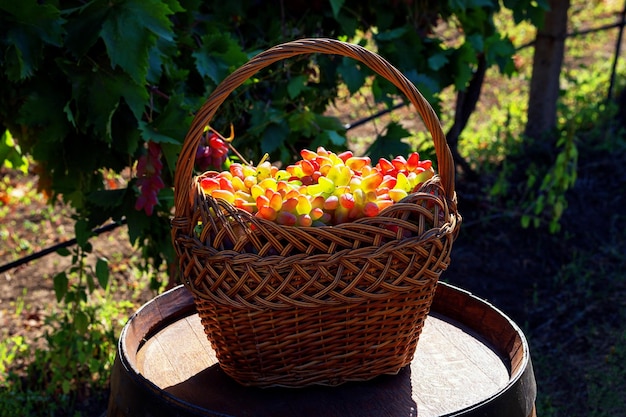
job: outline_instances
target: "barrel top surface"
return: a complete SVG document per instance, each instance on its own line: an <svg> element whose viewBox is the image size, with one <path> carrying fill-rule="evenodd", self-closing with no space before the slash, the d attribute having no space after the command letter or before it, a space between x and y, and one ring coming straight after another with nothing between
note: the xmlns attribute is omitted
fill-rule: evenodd
<svg viewBox="0 0 626 417"><path fill-rule="evenodd" d="M163 294L142 307L131 319L121 334L119 355L123 355L129 372L161 395L167 402L186 410L189 415L222 416L354 415L367 416L410 416L493 415L472 413L482 407L508 407L505 395L520 396L509 391L524 389L525 395L531 394L518 415L527 416L534 403L535 388L526 341L518 327L496 308L462 290L440 283L429 315L422 331L412 363L395 375L384 375L367 382L350 382L337 387L314 386L295 389L242 387L221 370L196 311L190 293L182 286Z"/></svg>

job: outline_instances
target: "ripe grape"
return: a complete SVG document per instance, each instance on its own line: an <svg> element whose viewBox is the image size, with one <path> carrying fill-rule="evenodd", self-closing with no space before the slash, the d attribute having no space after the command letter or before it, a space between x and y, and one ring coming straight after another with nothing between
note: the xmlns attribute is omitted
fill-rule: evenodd
<svg viewBox="0 0 626 417"><path fill-rule="evenodd" d="M165 187L164 183L161 177L161 173L163 165L161 161L161 149L159 145L153 142L148 142L148 152L140 157L137 164L137 184L140 190L140 195L137 199L135 205L136 210L143 210L149 216L153 215L154 208L158 203L158 192Z"/></svg>
<svg viewBox="0 0 626 417"><path fill-rule="evenodd" d="M205 135L202 138L196 152L195 164L199 171L205 171L211 168L217 170L221 169L228 156L229 149L227 143L223 140L213 131L207 131Z"/></svg>
<svg viewBox="0 0 626 417"><path fill-rule="evenodd" d="M260 218L287 226L305 227L340 224L361 218L378 216L381 211L402 199L434 175L431 161L422 161L416 152L407 157L399 156L390 161L382 157L374 167L369 157L356 157L349 151L336 154L320 147L315 152L305 149L300 152L302 159L282 169L272 165L264 159L256 167L232 162L228 170L220 173L210 171L200 177L200 185L205 194L222 199ZM209 144L220 145L220 137L209 140ZM211 155L216 153L211 147Z"/></svg>

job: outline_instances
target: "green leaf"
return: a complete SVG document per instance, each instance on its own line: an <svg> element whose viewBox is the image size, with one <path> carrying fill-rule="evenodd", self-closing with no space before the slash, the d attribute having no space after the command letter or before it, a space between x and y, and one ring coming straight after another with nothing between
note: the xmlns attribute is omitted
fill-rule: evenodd
<svg viewBox="0 0 626 417"><path fill-rule="evenodd" d="M441 52L436 54L429 57L427 61L429 66L432 70L437 71L443 67L444 65L448 63L448 57L446 53L445 52Z"/></svg>
<svg viewBox="0 0 626 417"><path fill-rule="evenodd" d="M299 75L290 79L287 87L287 91L290 98L293 99L299 95L306 87L306 82L308 77L304 75Z"/></svg>
<svg viewBox="0 0 626 417"><path fill-rule="evenodd" d="M247 61L248 57L237 42L227 33L221 33L217 28L213 28L214 32L208 34L202 37L201 42L202 48L192 53L192 55L196 61L196 68L201 76L209 78L216 84L222 81L228 75L230 68L238 67Z"/></svg>
<svg viewBox="0 0 626 417"><path fill-rule="evenodd" d="M494 34L485 40L485 51L487 63L489 65L497 64L500 71L504 74L509 74L513 73L515 67L514 67L512 58L515 53L515 48L509 38L503 38L496 34Z"/></svg>
<svg viewBox="0 0 626 417"><path fill-rule="evenodd" d="M469 64L476 63L477 60L476 53L470 44L464 43L456 52L455 63L454 67L456 71L454 79L455 88L459 91L464 91L468 84L474 74L472 68Z"/></svg>
<svg viewBox="0 0 626 417"><path fill-rule="evenodd" d="M318 114L315 114L315 122L318 127L322 130L328 130L341 131L345 130L343 125L339 119L335 117L330 116L326 116Z"/></svg>
<svg viewBox="0 0 626 417"><path fill-rule="evenodd" d="M126 212L127 226L128 224L129 239L132 245L136 244L145 237L147 231L150 227L150 220L148 216L142 211L138 211L134 209L134 201L132 201Z"/></svg>
<svg viewBox="0 0 626 417"><path fill-rule="evenodd" d="M87 332L89 324L89 320L87 315L84 311L79 310L74 313L74 324L76 331L80 334L84 334Z"/></svg>
<svg viewBox="0 0 626 417"><path fill-rule="evenodd" d="M75 235L77 243L80 247L84 249L87 245L89 239L92 235L92 231L90 229L86 220L80 219L76 221L74 229L75 229Z"/></svg>
<svg viewBox="0 0 626 417"><path fill-rule="evenodd" d="M261 149L262 153L271 153L281 147L285 142L289 134L289 129L283 123L277 124L273 123L266 128L261 139Z"/></svg>
<svg viewBox="0 0 626 417"><path fill-rule="evenodd" d="M346 141L346 138L334 130L324 130L324 132L327 136L332 144L336 146L340 146L345 145Z"/></svg>
<svg viewBox="0 0 626 417"><path fill-rule="evenodd" d="M382 157L388 158L392 158L399 155L408 155L411 151L410 146L400 140L411 135L409 132L397 122L391 122L387 127L387 129L384 135L379 135L366 151L366 154L370 156L372 160L377 160Z"/></svg>
<svg viewBox="0 0 626 417"><path fill-rule="evenodd" d="M346 0L330 0L331 8L332 8L333 16L335 19L337 18L342 7L345 1Z"/></svg>
<svg viewBox="0 0 626 417"><path fill-rule="evenodd" d="M120 71L116 72L106 71L100 67L91 65L87 61L75 62L68 60L57 60L58 65L68 78L72 80L72 97L69 103L64 103L59 110L67 109L71 109L71 120L83 129L87 126L93 126L99 138L106 140L109 144L112 140L112 120L123 98L137 120L142 118L145 106L149 98L148 93L144 86L133 82L129 76ZM67 125L68 114L67 110L63 114Z"/></svg>
<svg viewBox="0 0 626 417"><path fill-rule="evenodd" d="M172 24L169 18L172 12L167 5L157 0L129 0L114 4L110 7L107 18L102 25L101 37L105 44L113 68L120 66L137 84L144 84L148 73L149 51L156 44L156 36L169 41L173 41L173 33L171 29Z"/></svg>
<svg viewBox="0 0 626 417"><path fill-rule="evenodd" d="M95 273L101 288L106 289L108 285L109 277L109 267L108 262L105 258L99 257L96 262Z"/></svg>
<svg viewBox="0 0 626 417"><path fill-rule="evenodd" d="M313 133L313 128L315 123L315 119L316 115L312 112L307 110L303 110L301 111L297 111L289 115L288 120L287 118L289 128L294 131L300 132L304 137L310 137Z"/></svg>
<svg viewBox="0 0 626 417"><path fill-rule="evenodd" d="M34 83L36 90L29 94L25 99L23 104L20 108L18 117L16 121L23 125L37 128L37 142L50 143L54 143L54 146L60 146L59 142L68 135L71 126L63 109L67 102L67 94L60 85L53 85L44 78L39 81Z"/></svg>
<svg viewBox="0 0 626 417"><path fill-rule="evenodd" d="M470 43L475 51L480 52L484 51L484 46L485 42L483 36L480 34L476 33L468 36L466 41Z"/></svg>
<svg viewBox="0 0 626 417"><path fill-rule="evenodd" d="M352 59L344 57L341 64L337 69L337 72L341 75L342 79L348 88L351 94L355 93L364 85L366 78L365 74L357 63Z"/></svg>
<svg viewBox="0 0 626 417"><path fill-rule="evenodd" d="M4 165L10 168L19 170L24 174L26 174L28 170L28 159L23 155L19 146L15 142L9 131L7 129L0 137L0 167Z"/></svg>
<svg viewBox="0 0 626 417"><path fill-rule="evenodd" d="M175 139L176 144L182 144L192 120L192 116L188 105L185 105L184 101L185 97L181 94L175 94L170 96L166 106L151 124L156 131L161 134Z"/></svg>
<svg viewBox="0 0 626 417"><path fill-rule="evenodd" d="M65 272L60 272L54 276L53 281L53 285L56 297L59 303L65 296L67 294L69 281L67 276Z"/></svg>
<svg viewBox="0 0 626 417"><path fill-rule="evenodd" d="M58 249L57 248L56 253L60 256L65 257L71 255L71 252L67 249L68 248L62 247Z"/></svg>
<svg viewBox="0 0 626 417"><path fill-rule="evenodd" d="M34 0L26 0L18 2L4 2L0 5L0 9L8 14L7 19L10 23L8 27L3 28L4 43L9 46L5 52L6 73L10 80L16 81L33 76L43 59L42 51L46 44L60 46L64 32L63 25L65 21L60 15L60 11L54 6L47 4L41 4Z"/></svg>
<svg viewBox="0 0 626 417"><path fill-rule="evenodd" d="M145 141L150 141L158 143L180 144L180 139L170 137L161 133L151 124L147 122L143 121L139 121L139 125L138 127L141 132L143 137Z"/></svg>
<svg viewBox="0 0 626 417"><path fill-rule="evenodd" d="M128 190L126 187L121 189L103 190L97 190L89 194L87 198L89 202L101 208L106 209L114 208L120 206L123 201L126 194Z"/></svg>
<svg viewBox="0 0 626 417"><path fill-rule="evenodd" d="M448 6L453 10L465 10L467 6L466 1L464 0L448 0Z"/></svg>
<svg viewBox="0 0 626 417"><path fill-rule="evenodd" d="M98 41L103 24L107 17L109 10L109 5L104 1L91 1L79 8L69 11L67 15L68 19L66 26L67 34L65 45L77 58L83 57L94 44Z"/></svg>
<svg viewBox="0 0 626 417"><path fill-rule="evenodd" d="M374 37L376 41L392 41L401 38L408 30L408 26L403 26L394 29L385 31L377 34Z"/></svg>

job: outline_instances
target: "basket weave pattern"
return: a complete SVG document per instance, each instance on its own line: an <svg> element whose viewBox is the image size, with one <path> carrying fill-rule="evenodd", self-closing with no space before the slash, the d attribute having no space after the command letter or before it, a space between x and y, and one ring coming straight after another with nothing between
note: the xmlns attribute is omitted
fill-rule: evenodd
<svg viewBox="0 0 626 417"><path fill-rule="evenodd" d="M410 82L392 66L377 55L358 46L327 39L306 39L277 46L262 53L237 70L220 84L195 117L180 154L176 174L176 214L172 222L172 237L179 258L184 284L192 291L199 315L223 370L241 384L260 386L303 386L313 384L334 385L353 380L366 380L381 374L395 373L411 362L424 321L429 311L438 278L449 264L452 245L460 225L454 190L454 165L438 120L432 109ZM256 217L225 202L203 194L197 178L192 177L195 150L203 132L219 106L232 91L259 70L281 59L315 52L349 56L362 62L395 84L417 108L434 140L439 173L417 192L372 217L334 226L301 228L284 226Z"/></svg>

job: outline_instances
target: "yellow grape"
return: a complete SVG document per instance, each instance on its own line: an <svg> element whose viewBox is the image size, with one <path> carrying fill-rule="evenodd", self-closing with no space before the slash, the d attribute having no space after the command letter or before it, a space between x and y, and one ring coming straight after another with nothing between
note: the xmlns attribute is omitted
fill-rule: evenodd
<svg viewBox="0 0 626 417"><path fill-rule="evenodd" d="M278 184L276 180L270 177L264 179L258 183L259 186L267 190L267 189L271 189L272 190L277 191L278 187Z"/></svg>
<svg viewBox="0 0 626 417"><path fill-rule="evenodd" d="M243 177L254 176L256 177L256 168L252 166L246 165L242 165Z"/></svg>
<svg viewBox="0 0 626 417"><path fill-rule="evenodd" d="M281 195L277 192L273 192L272 196L269 199L269 206L273 208L276 212L282 209L283 204L283 200Z"/></svg>
<svg viewBox="0 0 626 417"><path fill-rule="evenodd" d="M256 200L258 197L263 195L263 197L265 193L265 189L257 184L254 184L250 189L252 197Z"/></svg>
<svg viewBox="0 0 626 417"><path fill-rule="evenodd" d="M354 203L358 206L363 207L367 201L366 194L362 189L356 189L352 194L354 199Z"/></svg>
<svg viewBox="0 0 626 417"><path fill-rule="evenodd" d="M232 181L233 188L237 191L243 191L249 189L241 178L237 176L233 176Z"/></svg>
<svg viewBox="0 0 626 417"><path fill-rule="evenodd" d="M352 176L350 169L345 165L341 164L337 164L330 168L329 173L325 176L330 180L331 180L336 187L348 185Z"/></svg>
<svg viewBox="0 0 626 417"><path fill-rule="evenodd" d="M383 174L379 172L374 172L364 177L361 182L361 188L365 191L375 191L379 187L383 180Z"/></svg>
<svg viewBox="0 0 626 417"><path fill-rule="evenodd" d="M401 189L396 188L389 190L388 194L390 198L393 202L397 202L401 200L406 197L407 197L408 193L405 190Z"/></svg>
<svg viewBox="0 0 626 417"><path fill-rule="evenodd" d="M299 196L298 197L298 202L296 208L296 213L300 215L305 214L309 214L312 208L311 203L305 195L301 195Z"/></svg>
<svg viewBox="0 0 626 417"><path fill-rule="evenodd" d="M250 202L254 201L253 200L251 194L243 190L237 190L235 193L235 198L244 200Z"/></svg>
<svg viewBox="0 0 626 417"><path fill-rule="evenodd" d="M405 190L407 193L413 190L410 182L406 175L401 172L399 172L397 176L397 180L396 185L393 189Z"/></svg>
<svg viewBox="0 0 626 417"><path fill-rule="evenodd" d="M257 166L256 173L257 180L263 180L263 179L271 177L271 173L272 169L271 163L268 161L266 161L261 163Z"/></svg>
<svg viewBox="0 0 626 417"><path fill-rule="evenodd" d="M235 201L235 196L232 192L225 190L218 189L214 189L211 193L211 196L216 199L222 199L226 201L232 205Z"/></svg>
<svg viewBox="0 0 626 417"><path fill-rule="evenodd" d="M288 180L291 176L286 170L278 170L275 175L272 176L278 181Z"/></svg>
<svg viewBox="0 0 626 417"><path fill-rule="evenodd" d="M245 187L249 189L253 186L257 184L257 177L253 175L249 175L245 177L243 181Z"/></svg>

